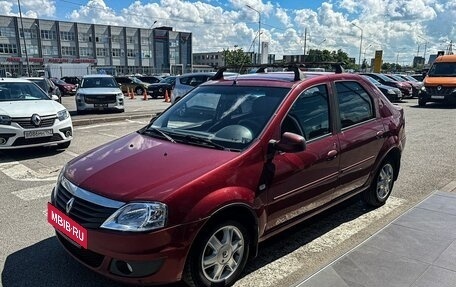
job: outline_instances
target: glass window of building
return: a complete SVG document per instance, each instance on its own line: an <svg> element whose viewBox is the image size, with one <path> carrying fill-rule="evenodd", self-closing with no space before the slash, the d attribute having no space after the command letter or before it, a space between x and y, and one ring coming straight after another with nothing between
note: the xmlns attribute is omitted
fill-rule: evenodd
<svg viewBox="0 0 456 287"><path fill-rule="evenodd" d="M83 57L89 57L93 56L93 49L89 47L80 47L79 50L80 56Z"/></svg>
<svg viewBox="0 0 456 287"><path fill-rule="evenodd" d="M121 55L121 49L115 48L113 48L112 51L112 56L115 57L120 57Z"/></svg>
<svg viewBox="0 0 456 287"><path fill-rule="evenodd" d="M16 54L18 53L17 46L16 44L0 44L0 54Z"/></svg>
<svg viewBox="0 0 456 287"><path fill-rule="evenodd" d="M0 27L0 37L15 37L15 32L13 28L7 27Z"/></svg>
<svg viewBox="0 0 456 287"><path fill-rule="evenodd" d="M64 47L66 46L62 47L62 56L76 56L76 47Z"/></svg>
<svg viewBox="0 0 456 287"><path fill-rule="evenodd" d="M136 55L136 53L134 49L127 49L127 57L135 57Z"/></svg>
<svg viewBox="0 0 456 287"><path fill-rule="evenodd" d="M105 56L107 55L106 50L108 49L104 48L97 48L96 53L97 56Z"/></svg>
<svg viewBox="0 0 456 287"><path fill-rule="evenodd" d="M42 52L43 56L58 56L58 48L55 46L44 46L43 44L42 48Z"/></svg>
<svg viewBox="0 0 456 287"><path fill-rule="evenodd" d="M60 31L61 40L64 41L74 41L75 39L75 34L73 32L69 32L63 31L61 33Z"/></svg>

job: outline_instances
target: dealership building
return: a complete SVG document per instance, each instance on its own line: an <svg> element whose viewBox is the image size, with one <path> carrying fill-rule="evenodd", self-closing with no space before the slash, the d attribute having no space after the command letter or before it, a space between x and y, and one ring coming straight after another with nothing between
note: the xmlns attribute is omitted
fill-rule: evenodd
<svg viewBox="0 0 456 287"><path fill-rule="evenodd" d="M27 68L32 76L39 70L43 70L48 64L82 63L90 64L91 72L104 72L114 74L161 74L165 73L180 74L192 71L192 33L173 31L173 27L138 28L59 21L4 16L0 15L0 68L14 75L27 75Z"/></svg>

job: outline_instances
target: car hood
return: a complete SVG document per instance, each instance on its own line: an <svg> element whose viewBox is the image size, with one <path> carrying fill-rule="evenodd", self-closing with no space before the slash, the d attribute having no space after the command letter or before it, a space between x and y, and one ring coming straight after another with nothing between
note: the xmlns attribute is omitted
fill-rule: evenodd
<svg viewBox="0 0 456 287"><path fill-rule="evenodd" d="M84 189L99 195L112 199L125 202L137 200L153 200L165 202L167 197L176 190L184 186L190 182L215 169L224 163L239 155L239 153L206 148L178 143L172 143L168 141L145 136L137 133L133 133L97 148L70 161L67 166L65 176L74 184Z"/></svg>
<svg viewBox="0 0 456 287"><path fill-rule="evenodd" d="M455 81L455 77L437 77L427 76L424 81L424 85L429 86L437 86L439 85L452 87L456 87Z"/></svg>
<svg viewBox="0 0 456 287"><path fill-rule="evenodd" d="M116 88L111 88L107 87L105 88L79 88L77 91L78 94L95 95L105 94L109 94L122 93L120 89Z"/></svg>
<svg viewBox="0 0 456 287"><path fill-rule="evenodd" d="M37 114L41 116L49 115L53 115L57 114L57 112L65 109L65 107L53 100L32 100L14 101L0 102L0 115L7 115L14 118L21 117L30 117L34 114Z"/></svg>

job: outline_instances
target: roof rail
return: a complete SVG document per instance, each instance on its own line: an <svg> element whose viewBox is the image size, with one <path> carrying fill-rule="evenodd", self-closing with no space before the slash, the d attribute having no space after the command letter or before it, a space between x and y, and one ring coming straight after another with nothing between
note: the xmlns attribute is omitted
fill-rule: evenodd
<svg viewBox="0 0 456 287"><path fill-rule="evenodd" d="M293 81L297 81L301 80L305 78L305 73L300 69L306 67L306 65L331 65L334 69L336 74L344 73L345 71L343 67L344 63L342 62L302 62L300 63L295 63L273 64L249 65L243 65L242 68L258 68L254 73L266 73L266 68L285 68L289 71L294 72L294 77ZM216 73L210 80L218 80L223 79L223 73L228 69L239 69L239 66L225 66L219 68Z"/></svg>

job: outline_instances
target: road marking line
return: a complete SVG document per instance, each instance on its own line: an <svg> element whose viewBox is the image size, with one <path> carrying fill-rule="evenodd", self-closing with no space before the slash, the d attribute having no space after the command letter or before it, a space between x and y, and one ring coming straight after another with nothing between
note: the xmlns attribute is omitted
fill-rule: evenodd
<svg viewBox="0 0 456 287"><path fill-rule="evenodd" d="M25 201L29 201L37 199L46 197L50 197L51 192L55 185L56 184L49 184L47 185L29 188L17 191L12 192L12 194L16 196Z"/></svg>
<svg viewBox="0 0 456 287"><path fill-rule="evenodd" d="M66 150L65 149L64 153L74 158L79 156L79 154Z"/></svg>
<svg viewBox="0 0 456 287"><path fill-rule="evenodd" d="M0 163L0 167L1 167L0 171L10 178L14 180L21 181L56 181L57 179L59 170L55 171L55 175L45 175L38 173L35 171L22 164L17 161L13 162L5 163Z"/></svg>
<svg viewBox="0 0 456 287"><path fill-rule="evenodd" d="M279 282L291 274L304 267L305 260L302 258L310 258L312 254L324 252L327 250L335 248L339 245L348 240L354 235L370 225L371 223L380 219L390 213L401 205L405 203L404 199L389 197L387 204L377 209L362 215L351 221L342 224L310 242L298 248L292 252L258 269L254 272L249 274L238 281L234 286L249 286L249 283L254 282L256 287L277 286Z"/></svg>
<svg viewBox="0 0 456 287"><path fill-rule="evenodd" d="M120 124L125 124L128 122L124 121L118 121L116 122L112 122L100 124L89 125L85 126L80 126L76 128L73 129L77 130L85 130L102 127L114 126L118 126Z"/></svg>

